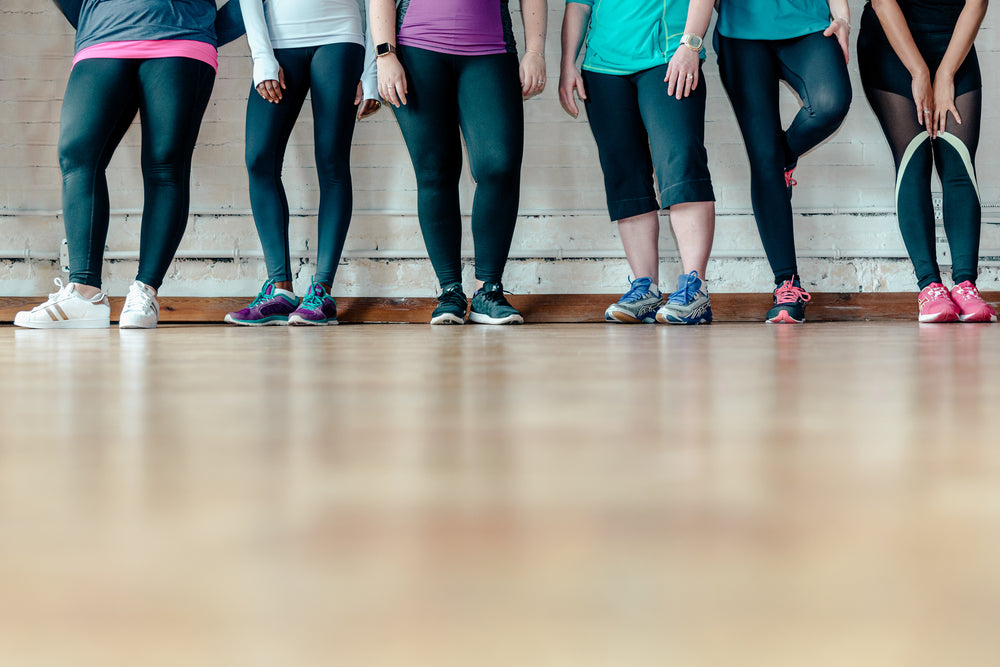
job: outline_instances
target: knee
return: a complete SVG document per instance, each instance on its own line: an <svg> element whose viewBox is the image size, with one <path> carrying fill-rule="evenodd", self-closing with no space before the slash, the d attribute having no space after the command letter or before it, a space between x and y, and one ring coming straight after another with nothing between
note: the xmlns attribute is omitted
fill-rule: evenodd
<svg viewBox="0 0 1000 667"><path fill-rule="evenodd" d="M477 184L494 184L503 185L515 182L520 178L521 158L520 154L509 150L493 151L488 160L481 161L473 166L472 174Z"/></svg>
<svg viewBox="0 0 1000 667"><path fill-rule="evenodd" d="M58 156L60 168L64 174L79 171L90 171L99 169L100 158L99 151L95 150L94 146L83 137L62 135L59 139L58 146Z"/></svg>
<svg viewBox="0 0 1000 667"><path fill-rule="evenodd" d="M839 87L830 87L822 90L810 99L809 112L816 123L835 129L844 121L849 110L851 101L850 88L846 92Z"/></svg>
<svg viewBox="0 0 1000 667"><path fill-rule="evenodd" d="M443 160L426 159L415 161L414 166L418 187L422 189L437 189L457 187L461 172L461 163Z"/></svg>

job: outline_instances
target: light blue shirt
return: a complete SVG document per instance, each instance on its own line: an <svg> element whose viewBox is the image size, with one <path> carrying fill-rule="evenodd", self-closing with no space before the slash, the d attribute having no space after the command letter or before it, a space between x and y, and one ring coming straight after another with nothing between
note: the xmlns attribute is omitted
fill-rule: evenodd
<svg viewBox="0 0 1000 667"><path fill-rule="evenodd" d="M828 3L824 0L721 0L719 9L718 30L724 36L738 39L771 40L789 39L824 30L830 25L830 11Z"/></svg>
<svg viewBox="0 0 1000 667"><path fill-rule="evenodd" d="M668 63L679 46L687 22L688 0L567 0L567 4L572 3L583 4L592 7L583 69L594 72L618 75L627 75Z"/></svg>

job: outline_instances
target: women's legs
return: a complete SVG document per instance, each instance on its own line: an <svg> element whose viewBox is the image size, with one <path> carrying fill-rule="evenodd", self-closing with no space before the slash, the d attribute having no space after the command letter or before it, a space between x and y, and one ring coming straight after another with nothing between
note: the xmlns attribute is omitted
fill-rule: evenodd
<svg viewBox="0 0 1000 667"><path fill-rule="evenodd" d="M400 46L397 52L408 76L407 104L393 109L413 165L417 182L418 218L428 254L442 289L462 281L461 252L462 230L458 188L462 164L462 153L457 108L456 75L453 66L453 57L417 48Z"/></svg>
<svg viewBox="0 0 1000 667"><path fill-rule="evenodd" d="M186 227L189 207L191 161L202 117L207 106L214 82L214 70L206 63L186 58L164 58L143 60L137 69L141 88L140 115L142 122L142 166L144 185L144 203L140 245L140 256L137 280L155 289L159 288L172 260Z"/></svg>
<svg viewBox="0 0 1000 667"><path fill-rule="evenodd" d="M354 103L357 83L361 79L364 57L364 48L357 44L343 43L322 46L317 49L311 63L312 99L314 130L315 159L319 177L320 199L318 218L318 250L315 280L330 289L340 260L351 220L353 202L350 157L356 110Z"/></svg>
<svg viewBox="0 0 1000 667"><path fill-rule="evenodd" d="M714 236L714 195L704 142L706 87L704 80L689 96L680 100L668 94L663 83L667 67L663 66L638 73L632 77L637 86L639 106L643 122L650 140L652 157L660 187L660 203L663 208L669 208L671 224L676 238L685 274L696 270L703 281Z"/></svg>
<svg viewBox="0 0 1000 667"><path fill-rule="evenodd" d="M780 64L781 78L788 82L800 97L802 106L785 133L788 152L785 166L793 166L798 158L824 141L837 130L847 115L852 97L851 85L843 53L836 39L825 37L820 33L814 33L794 40L785 40L776 43L775 53Z"/></svg>
<svg viewBox="0 0 1000 667"><path fill-rule="evenodd" d="M457 90L459 123L467 146L471 173L476 183L471 224L475 249L475 273L477 280L486 283L500 283L508 256L518 213L524 134L523 108L517 58L514 54L464 57L458 63Z"/></svg>
<svg viewBox="0 0 1000 667"><path fill-rule="evenodd" d="M751 176L751 200L761 240L777 285L798 275L795 251L792 211L784 179L784 170L788 166L785 134L781 127L779 108L779 80L781 76L781 65L768 42L727 38L719 35L719 64L721 79L731 101L747 150Z"/></svg>
<svg viewBox="0 0 1000 667"><path fill-rule="evenodd" d="M899 228L916 274L918 285L921 290L933 283L941 283L941 277L936 257L934 215L930 187L933 158L932 141L924 126L918 123L912 98L868 86L865 66L862 66L864 89L867 98L882 128L893 156L896 172L895 202Z"/></svg>
<svg viewBox="0 0 1000 667"><path fill-rule="evenodd" d="M960 126L949 113L945 132L939 134L934 143L935 163L942 183L944 225L952 257L952 280L956 285L968 280L975 285L978 274L978 263L981 228L981 206L975 170L975 159L979 140L981 121L982 90L978 89L958 96L954 102L963 121Z"/></svg>
<svg viewBox="0 0 1000 667"><path fill-rule="evenodd" d="M99 291L101 284L103 254L109 225L109 197L105 171L115 150L134 118L139 101L135 61L111 59L86 59L77 63L70 75L62 108L58 153L63 180L62 193L65 226L69 251L70 281ZM85 296L92 296L91 291L84 289Z"/></svg>
<svg viewBox="0 0 1000 667"><path fill-rule="evenodd" d="M275 55L284 73L286 86L281 101L276 104L265 100L251 86L247 106L245 140L245 158L249 179L250 201L256 227L263 251L269 279L275 281L279 286L290 290L292 278L288 233L289 221L289 208L281 177L282 164L289 138L310 87L310 49L304 48L275 49Z"/></svg>
<svg viewBox="0 0 1000 667"><path fill-rule="evenodd" d="M653 166L650 154L650 144L639 105L638 91L633 77L596 73L584 70L583 75L588 96L585 102L588 120L596 143L603 173L609 216L618 223L619 234L634 278L650 278L653 283L658 283L659 205L653 183Z"/></svg>

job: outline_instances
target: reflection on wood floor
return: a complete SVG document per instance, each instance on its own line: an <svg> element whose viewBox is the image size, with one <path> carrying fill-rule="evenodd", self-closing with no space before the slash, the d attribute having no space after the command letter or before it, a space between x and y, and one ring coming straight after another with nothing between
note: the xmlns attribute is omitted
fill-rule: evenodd
<svg viewBox="0 0 1000 667"><path fill-rule="evenodd" d="M2 665L83 667L387 665L394 666L906 666L996 665L1000 659L1000 452L996 430L1000 399L1000 326L892 324L727 325L693 328L557 325L515 327L344 326L324 330L167 327L154 331L34 331L0 328L0 653Z"/></svg>

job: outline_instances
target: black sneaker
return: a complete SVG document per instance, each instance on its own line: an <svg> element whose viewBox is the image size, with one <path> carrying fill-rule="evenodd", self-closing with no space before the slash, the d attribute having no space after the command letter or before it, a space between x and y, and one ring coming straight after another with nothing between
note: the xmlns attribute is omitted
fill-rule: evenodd
<svg viewBox="0 0 1000 667"><path fill-rule="evenodd" d="M455 324L459 325L464 324L466 314L468 307L468 300L462 289L461 283L454 283L443 289L437 300L439 305L433 311L430 324L437 325Z"/></svg>
<svg viewBox="0 0 1000 667"><path fill-rule="evenodd" d="M501 283L485 283L483 287L474 293L471 304L470 321L478 323L499 325L508 324L523 324L523 318L519 312L509 304L504 295Z"/></svg>
<svg viewBox="0 0 1000 667"><path fill-rule="evenodd" d="M811 295L798 285L798 279L785 281L774 290L774 306L766 314L766 323L803 323L805 319L805 304L811 299Z"/></svg>

